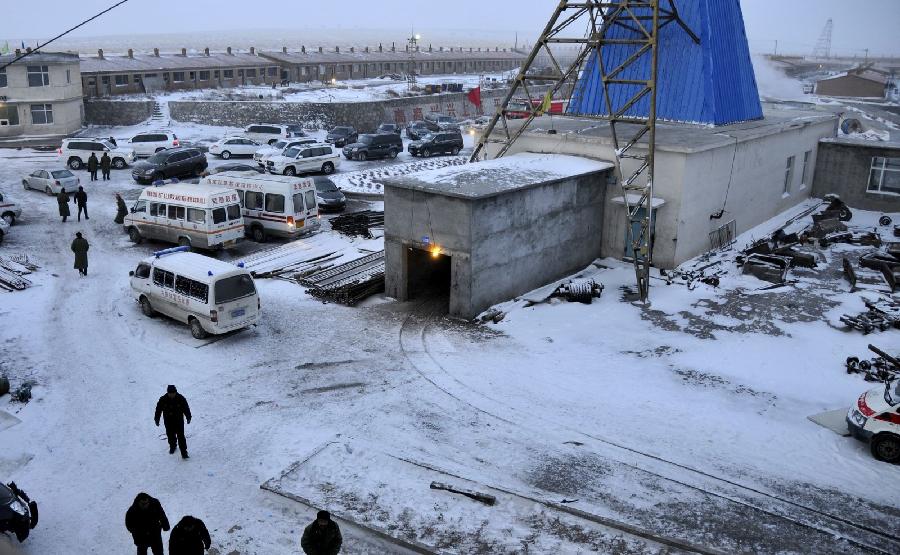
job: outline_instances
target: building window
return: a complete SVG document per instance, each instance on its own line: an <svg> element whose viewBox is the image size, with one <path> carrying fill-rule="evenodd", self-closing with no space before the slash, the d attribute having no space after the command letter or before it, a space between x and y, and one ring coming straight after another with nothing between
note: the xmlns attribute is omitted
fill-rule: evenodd
<svg viewBox="0 0 900 555"><path fill-rule="evenodd" d="M35 124L53 124L52 104L32 104L30 108L31 109L32 123Z"/></svg>
<svg viewBox="0 0 900 555"><path fill-rule="evenodd" d="M256 71L255 67L250 69L246 69L245 76L248 78L255 78L256 76Z"/></svg>
<svg viewBox="0 0 900 555"><path fill-rule="evenodd" d="M274 77L278 75L278 68L276 67L269 67L268 70L268 75Z"/></svg>
<svg viewBox="0 0 900 555"><path fill-rule="evenodd" d="M224 70L223 71L223 77L226 79L233 79L234 75L234 70L228 69Z"/></svg>
<svg viewBox="0 0 900 555"><path fill-rule="evenodd" d="M27 71L28 87L34 87L49 86L49 73L48 66L45 65L41 66L27 66Z"/></svg>
<svg viewBox="0 0 900 555"><path fill-rule="evenodd" d="M199 74L199 80L202 81L209 81L210 76L210 72L208 71L200 71Z"/></svg>
<svg viewBox="0 0 900 555"><path fill-rule="evenodd" d="M14 104L0 104L0 126L6 126L19 125L18 106Z"/></svg>
<svg viewBox="0 0 900 555"><path fill-rule="evenodd" d="M133 80L135 84L140 85L142 81L141 75L139 74L134 74L133 76Z"/></svg>
<svg viewBox="0 0 900 555"><path fill-rule="evenodd" d="M214 70L213 75L214 79L218 80L220 77L220 71L218 70Z"/></svg>
<svg viewBox="0 0 900 555"><path fill-rule="evenodd" d="M7 78L6 69L4 68L5 69L0 69L0 87L6 87L8 86L7 82Z"/></svg>
<svg viewBox="0 0 900 555"><path fill-rule="evenodd" d="M185 78L185 73L183 72L173 72L172 75L173 82L184 82Z"/></svg>
<svg viewBox="0 0 900 555"><path fill-rule="evenodd" d="M193 82L194 81L196 80L196 73L192 71L190 72L189 73L189 80Z"/></svg>
<svg viewBox="0 0 900 555"><path fill-rule="evenodd" d="M149 74L144 74L144 78L156 78L158 74L152 73Z"/></svg>
<svg viewBox="0 0 900 555"><path fill-rule="evenodd" d="M116 86L119 87L127 86L129 83L128 75L115 75L114 77Z"/></svg>
<svg viewBox="0 0 900 555"><path fill-rule="evenodd" d="M802 174L801 184L801 188L805 188L809 184L810 170L810 166L812 151L806 151L804 154Z"/></svg>
<svg viewBox="0 0 900 555"><path fill-rule="evenodd" d="M900 158L873 157L870 172L869 182L867 192L900 195Z"/></svg>
<svg viewBox="0 0 900 555"><path fill-rule="evenodd" d="M794 155L787 158L785 174L783 193L786 195L790 194L791 185L793 180L794 165L795 159Z"/></svg>
<svg viewBox="0 0 900 555"><path fill-rule="evenodd" d="M105 85L109 85L110 81L110 80L109 76L102 76L101 79L102 84Z"/></svg>

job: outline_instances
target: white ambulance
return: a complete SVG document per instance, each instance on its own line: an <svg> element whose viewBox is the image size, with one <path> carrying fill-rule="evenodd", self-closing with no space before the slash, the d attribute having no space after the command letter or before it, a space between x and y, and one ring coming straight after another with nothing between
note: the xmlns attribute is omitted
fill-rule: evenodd
<svg viewBox="0 0 900 555"><path fill-rule="evenodd" d="M260 312L260 300L253 280L249 272L241 267L209 257L189 252L187 247L178 247L157 252L151 257L141 261L134 271L129 272L133 293L145 316L152 317L158 312L181 322L189 324L192 336L202 340L209 334L222 334L257 324Z"/></svg>
<svg viewBox="0 0 900 555"><path fill-rule="evenodd" d="M211 250L233 246L244 237L244 223L237 193L230 189L207 185L179 184L148 187L143 190L138 200L132 207L124 222L125 228L133 242L139 243L145 239L153 239L185 246Z"/></svg>
<svg viewBox="0 0 900 555"><path fill-rule="evenodd" d="M252 171L232 171L219 173L203 178L200 183L208 187L225 188L236 191L239 197L247 232L254 241L264 242L269 235L292 239L319 229L320 221L314 181L312 179L289 176L260 174Z"/></svg>
<svg viewBox="0 0 900 555"><path fill-rule="evenodd" d="M850 409L846 418L849 430L855 438L870 443L872 455L879 460L894 463L900 462L900 378L862 394L858 399L855 406Z"/></svg>

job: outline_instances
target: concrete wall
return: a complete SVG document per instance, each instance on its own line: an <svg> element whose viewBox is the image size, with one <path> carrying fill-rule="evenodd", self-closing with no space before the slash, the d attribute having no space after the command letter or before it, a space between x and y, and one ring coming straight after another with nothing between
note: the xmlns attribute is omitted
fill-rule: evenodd
<svg viewBox="0 0 900 555"><path fill-rule="evenodd" d="M868 210L892 212L900 212L900 195L889 194L867 191L873 157L885 157L900 158L900 148L895 144L890 147L874 142L863 144L835 141L822 141L819 145L819 154L816 165L812 194L817 197L836 192L850 207Z"/></svg>
<svg viewBox="0 0 900 555"><path fill-rule="evenodd" d="M151 117L154 105L153 100L126 101L91 99L84 102L85 124L92 125L115 126L126 126L135 125L145 121Z"/></svg>

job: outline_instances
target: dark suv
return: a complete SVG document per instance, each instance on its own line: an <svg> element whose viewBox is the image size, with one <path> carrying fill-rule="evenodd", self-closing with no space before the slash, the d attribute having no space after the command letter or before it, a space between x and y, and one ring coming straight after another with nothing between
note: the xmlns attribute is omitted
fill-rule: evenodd
<svg viewBox="0 0 900 555"><path fill-rule="evenodd" d="M377 128L376 133L379 134L394 134L399 136L401 133L400 125L388 123L383 123Z"/></svg>
<svg viewBox="0 0 900 555"><path fill-rule="evenodd" d="M36 502L30 499L26 493L18 488L13 481L8 484L0 483L0 533L13 532L20 543L28 537L30 532L38 523L38 508Z"/></svg>
<svg viewBox="0 0 900 555"><path fill-rule="evenodd" d="M395 158L399 153L403 151L403 144L399 135L391 134L379 134L373 135L367 134L361 136L358 142L351 143L344 147L343 153L346 158L352 160L367 160L373 158Z"/></svg>
<svg viewBox="0 0 900 555"><path fill-rule="evenodd" d="M353 127L345 126L340 126L335 128L327 134L326 139L327 143L333 144L337 147L341 147L356 142L358 139L358 133Z"/></svg>
<svg viewBox="0 0 900 555"><path fill-rule="evenodd" d="M436 154L446 154L457 155L463 148L463 139L461 133L457 131L443 131L424 136L421 140L410 143L408 149L409 153L414 156L429 157Z"/></svg>
<svg viewBox="0 0 900 555"><path fill-rule="evenodd" d="M140 183L151 183L169 178L187 176L199 177L208 167L208 163L205 154L198 149L188 148L177 148L162 151L141 162L136 163L132 172L133 179Z"/></svg>
<svg viewBox="0 0 900 555"><path fill-rule="evenodd" d="M413 121L406 125L406 136L411 140L418 140L430 133L441 130L438 125L431 122L423 121Z"/></svg>

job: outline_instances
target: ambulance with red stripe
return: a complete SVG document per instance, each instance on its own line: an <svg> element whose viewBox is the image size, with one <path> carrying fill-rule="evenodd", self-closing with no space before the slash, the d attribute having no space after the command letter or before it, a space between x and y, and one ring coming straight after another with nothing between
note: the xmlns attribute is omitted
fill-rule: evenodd
<svg viewBox="0 0 900 555"><path fill-rule="evenodd" d="M850 433L858 439L870 443L873 456L879 460L895 463L900 462L900 379L885 383L883 387L873 389L861 395L854 406L849 411L846 419Z"/></svg>
<svg viewBox="0 0 900 555"><path fill-rule="evenodd" d="M232 190L218 186L177 183L146 187L124 220L124 226L133 242L140 243L146 238L201 249L212 250L231 247L243 239L245 222L242 216L238 193Z"/></svg>
<svg viewBox="0 0 900 555"><path fill-rule="evenodd" d="M254 241L263 242L270 236L274 236L292 239L319 229L320 221L314 180L293 176L262 174L252 171L232 171L219 173L203 178L200 183L209 186L229 189L237 192L241 205L247 233Z"/></svg>

